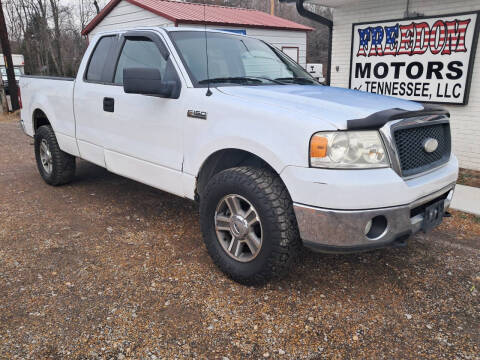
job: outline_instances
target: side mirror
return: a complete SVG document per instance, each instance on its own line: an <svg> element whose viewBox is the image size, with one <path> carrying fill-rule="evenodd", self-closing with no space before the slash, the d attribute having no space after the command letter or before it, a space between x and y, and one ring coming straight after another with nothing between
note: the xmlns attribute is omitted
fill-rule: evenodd
<svg viewBox="0 0 480 360"><path fill-rule="evenodd" d="M123 68L123 85L125 93L151 95L170 98L175 91L177 85L174 81L162 82L160 71L155 68Z"/></svg>

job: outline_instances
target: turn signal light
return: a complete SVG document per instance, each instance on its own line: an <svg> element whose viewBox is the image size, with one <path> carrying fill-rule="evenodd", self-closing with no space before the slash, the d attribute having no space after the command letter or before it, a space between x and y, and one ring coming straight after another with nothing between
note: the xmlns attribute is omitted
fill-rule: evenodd
<svg viewBox="0 0 480 360"><path fill-rule="evenodd" d="M327 151L328 139L325 137L317 135L316 135L312 137L310 145L310 154L311 158L321 158L326 157L327 153Z"/></svg>

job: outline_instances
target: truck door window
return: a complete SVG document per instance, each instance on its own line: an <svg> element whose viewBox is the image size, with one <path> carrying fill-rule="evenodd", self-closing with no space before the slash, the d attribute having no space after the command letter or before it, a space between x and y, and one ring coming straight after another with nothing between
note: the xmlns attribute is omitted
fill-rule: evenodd
<svg viewBox="0 0 480 360"><path fill-rule="evenodd" d="M146 38L127 38L118 61L117 68L115 73L114 82L116 84L123 84L123 72L124 68L155 68L159 70L163 80L164 79L167 66L167 62L162 55L156 44L152 41Z"/></svg>
<svg viewBox="0 0 480 360"><path fill-rule="evenodd" d="M108 58L111 50L114 45L116 41L116 37L112 36L101 37L96 46L90 59L85 79L88 81L99 82L111 82L111 76L108 80L108 75L105 70L109 64Z"/></svg>

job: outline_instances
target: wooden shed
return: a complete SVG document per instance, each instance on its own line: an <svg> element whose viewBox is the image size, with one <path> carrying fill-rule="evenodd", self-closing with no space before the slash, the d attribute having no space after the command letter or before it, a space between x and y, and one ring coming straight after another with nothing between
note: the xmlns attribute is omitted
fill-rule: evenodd
<svg viewBox="0 0 480 360"><path fill-rule="evenodd" d="M104 31L133 28L141 26L158 26L193 27L206 26L207 28L234 32L243 34L263 40L279 48L304 67L306 66L306 35L312 28L275 16L257 10L198 4L179 1L165 0L111 0L105 7L82 31L82 35L91 36Z"/></svg>

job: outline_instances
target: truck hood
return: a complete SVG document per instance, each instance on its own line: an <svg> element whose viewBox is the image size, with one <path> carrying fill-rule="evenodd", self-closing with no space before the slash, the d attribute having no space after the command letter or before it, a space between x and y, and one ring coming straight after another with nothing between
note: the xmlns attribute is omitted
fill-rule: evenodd
<svg viewBox="0 0 480 360"><path fill-rule="evenodd" d="M347 120L360 119L380 111L395 108L410 111L422 110L423 106L419 103L350 89L313 85L266 85L262 86L231 86L218 88L222 93L247 99L251 102L258 102L282 108L289 111L313 118L318 118L328 122L339 129L347 129Z"/></svg>

